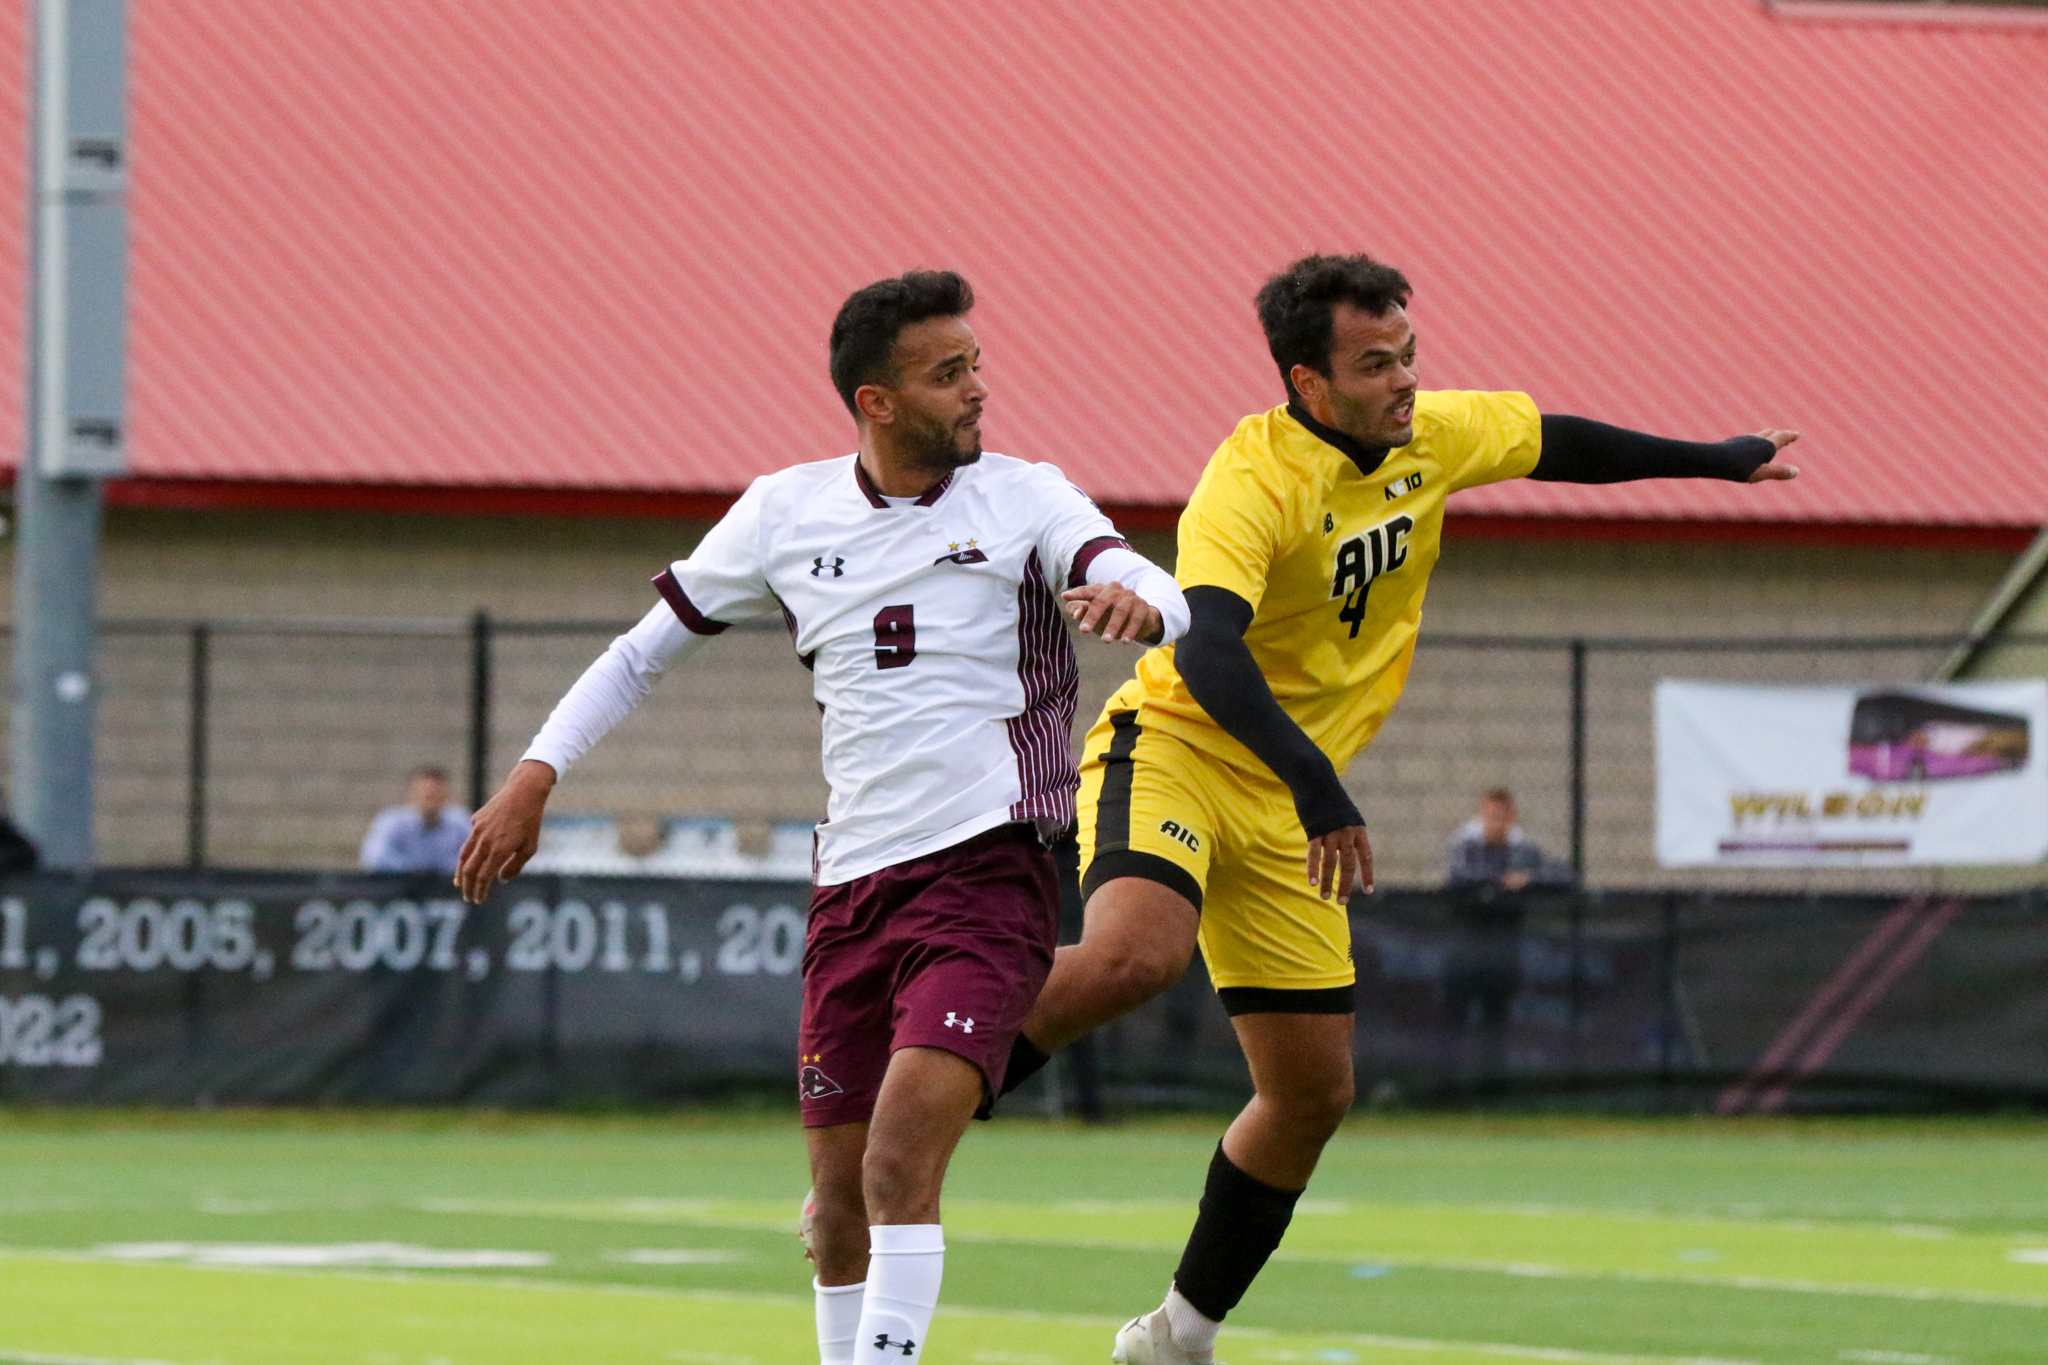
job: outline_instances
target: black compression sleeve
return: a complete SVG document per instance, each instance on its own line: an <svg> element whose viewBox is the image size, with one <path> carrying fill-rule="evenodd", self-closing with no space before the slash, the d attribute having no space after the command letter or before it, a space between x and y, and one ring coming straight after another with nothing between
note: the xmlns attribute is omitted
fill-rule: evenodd
<svg viewBox="0 0 2048 1365"><path fill-rule="evenodd" d="M1174 650L1177 667L1192 696L1226 733L1245 745L1285 783L1293 797L1301 823L1310 839L1364 822L1328 759L1279 705L1242 637L1254 616L1254 607L1236 594L1215 586L1196 586L1186 592L1192 622Z"/></svg>
<svg viewBox="0 0 2048 1365"><path fill-rule="evenodd" d="M1745 436L1714 443L1686 442L1657 437L1578 417L1544 414L1541 419L1542 453L1530 479L1585 484L1604 484L1648 478L1713 478L1742 482L1776 454L1774 445L1762 436Z"/></svg>

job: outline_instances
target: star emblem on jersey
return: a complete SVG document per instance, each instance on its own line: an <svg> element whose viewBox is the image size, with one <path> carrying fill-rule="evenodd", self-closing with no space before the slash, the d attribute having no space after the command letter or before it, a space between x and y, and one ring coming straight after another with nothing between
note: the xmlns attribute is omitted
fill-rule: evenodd
<svg viewBox="0 0 2048 1365"><path fill-rule="evenodd" d="M915 1355L916 1343L908 1338L901 1340L893 1339L885 1332L877 1334L873 1347L880 1352L898 1348L906 1358Z"/></svg>
<svg viewBox="0 0 2048 1365"><path fill-rule="evenodd" d="M959 1027L965 1034L971 1034L974 1029L975 1021L971 1018L962 1019L954 1012L949 1010L944 1021L944 1027Z"/></svg>
<svg viewBox="0 0 2048 1365"><path fill-rule="evenodd" d="M809 1099L819 1099L844 1093L843 1089L813 1064L801 1067L799 1088L801 1097Z"/></svg>
<svg viewBox="0 0 2048 1365"><path fill-rule="evenodd" d="M823 557L814 557L814 565L809 575L815 578L827 575L836 578L844 575L843 567L845 560L841 557L833 557L829 562Z"/></svg>
<svg viewBox="0 0 2048 1365"><path fill-rule="evenodd" d="M988 562L987 555L977 547L977 541L969 538L964 545L958 542L948 542L948 553L940 556L933 561L934 565L950 562L963 565Z"/></svg>

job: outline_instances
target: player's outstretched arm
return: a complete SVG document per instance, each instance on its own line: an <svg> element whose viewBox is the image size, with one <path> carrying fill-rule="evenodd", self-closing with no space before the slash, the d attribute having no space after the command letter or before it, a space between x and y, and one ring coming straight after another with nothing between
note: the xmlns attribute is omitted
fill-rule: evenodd
<svg viewBox="0 0 2048 1365"><path fill-rule="evenodd" d="M1797 466L1774 463L1775 455L1798 438L1798 431L1774 428L1724 441L1707 443L1670 440L1578 417L1544 414L1541 419L1542 452L1529 478L1540 481L1603 484L1650 478L1707 478L1749 483L1792 480L1799 475Z"/></svg>
<svg viewBox="0 0 2048 1365"><path fill-rule="evenodd" d="M1096 633L1103 643L1123 642L1150 645L1173 643L1188 629L1187 600L1172 576L1118 540L1104 547L1100 540L1080 571L1084 579L1063 592L1064 607L1083 633Z"/></svg>
<svg viewBox="0 0 2048 1365"><path fill-rule="evenodd" d="M517 874L537 849L543 810L549 792L564 772L638 705L667 666L706 639L683 626L669 605L659 602L633 629L615 639L560 700L499 792L477 812L459 861L456 883L465 899L479 904L496 884Z"/></svg>
<svg viewBox="0 0 2048 1365"><path fill-rule="evenodd" d="M1342 785L1331 762L1279 705L1242 636L1255 615L1253 605L1227 589L1204 585L1186 590L1192 622L1176 650L1176 665L1192 696L1226 733L1243 743L1287 785L1309 842L1306 873L1324 899L1362 884L1369 892L1373 884L1372 853L1362 817Z"/></svg>
<svg viewBox="0 0 2048 1365"><path fill-rule="evenodd" d="M537 849L546 799L558 779L554 768L539 760L525 759L518 763L499 790L472 818L471 831L461 852L454 881L465 901L481 904L496 884L517 875Z"/></svg>

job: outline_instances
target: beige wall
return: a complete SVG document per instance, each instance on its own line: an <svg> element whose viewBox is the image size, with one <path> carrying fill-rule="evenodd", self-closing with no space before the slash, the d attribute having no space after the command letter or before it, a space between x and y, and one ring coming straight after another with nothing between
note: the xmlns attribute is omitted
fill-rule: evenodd
<svg viewBox="0 0 2048 1365"><path fill-rule="evenodd" d="M286 636L225 629L214 639L211 848L217 860L247 865L346 865L370 811L395 797L403 772L419 762L463 766L468 672L464 620L480 608L505 621L629 622L654 602L647 578L694 544L702 525L650 521L113 511L107 521L102 607L110 620L438 621L439 634ZM1430 591L1423 642L1407 696L1379 740L1348 776L1373 829L1386 882L1436 879L1443 842L1483 787L1505 783L1520 791L1529 832L1562 856L1567 819L1569 654L1455 646L1455 636L1905 635L1961 629L2010 561L2006 553L1621 543L1537 543L1465 539L1449 544ZM754 842L772 818L814 818L824 806L809 685L779 628L728 633L661 686L647 704L562 784L554 808L636 815L731 813ZM1663 882L1650 856L1649 688L1658 675L1875 682L1923 676L1933 659L1918 653L1625 655L1594 651L1589 662L1589 865L1596 880L1611 885ZM101 736L101 846L110 863L175 862L183 853L188 636L113 634L106 649ZM504 636L498 641L494 768L507 766L558 695L609 637L600 629L569 637ZM1130 655L1083 640L1083 726L1130 666ZM1143 550L1170 560L1166 536L1139 536Z"/></svg>

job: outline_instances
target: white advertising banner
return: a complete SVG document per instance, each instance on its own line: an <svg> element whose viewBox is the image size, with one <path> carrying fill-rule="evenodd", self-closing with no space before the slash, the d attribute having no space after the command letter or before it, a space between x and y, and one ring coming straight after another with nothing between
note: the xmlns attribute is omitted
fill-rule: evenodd
<svg viewBox="0 0 2048 1365"><path fill-rule="evenodd" d="M2032 864L2048 856L2048 764L2041 747L2048 730L2048 680L1878 688L1753 686L1666 679L1658 684L1655 697L1658 857L1663 866L1838 866Z"/></svg>

